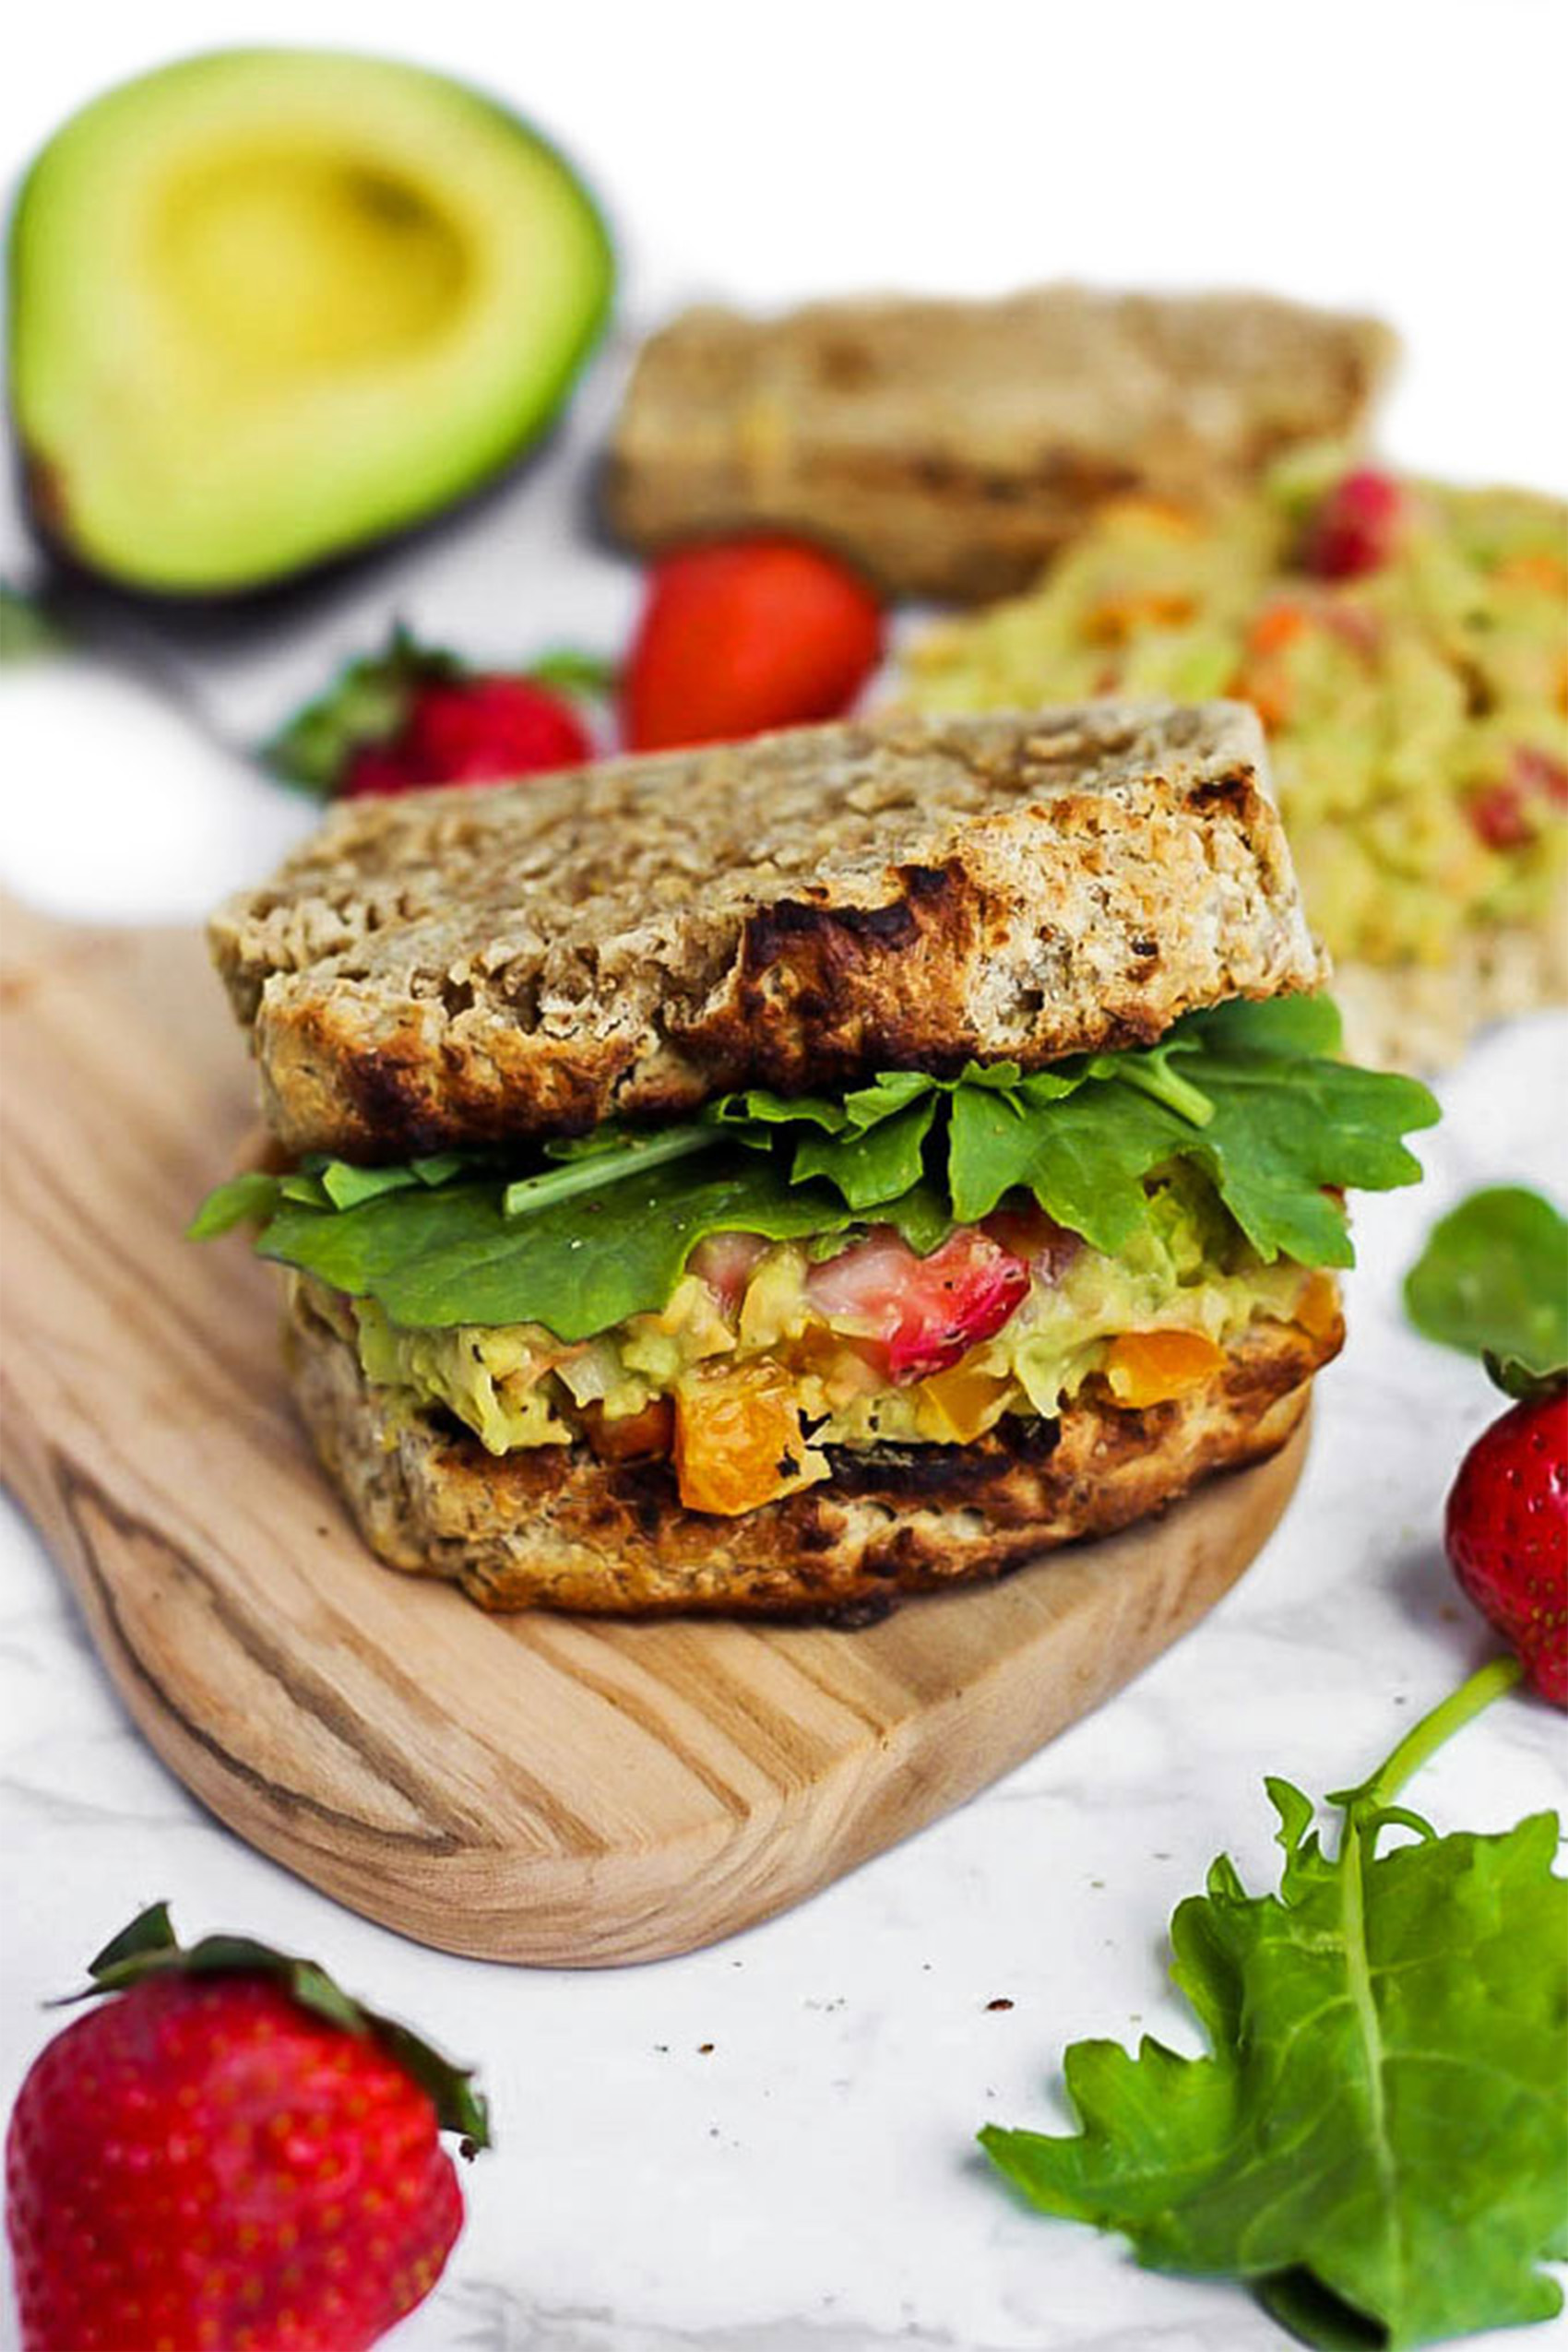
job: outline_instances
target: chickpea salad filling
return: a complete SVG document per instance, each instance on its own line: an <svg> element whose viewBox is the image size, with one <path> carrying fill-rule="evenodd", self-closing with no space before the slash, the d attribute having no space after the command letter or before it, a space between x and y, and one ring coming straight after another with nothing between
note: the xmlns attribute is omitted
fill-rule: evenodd
<svg viewBox="0 0 1568 2352"><path fill-rule="evenodd" d="M602 1459L671 1458L687 1508L738 1515L831 1475L827 1447L972 1443L1009 1413L1053 1419L1093 1379L1118 1406L1142 1410L1201 1385L1257 1320L1294 1323L1321 1338L1338 1323L1333 1268L1353 1262L1343 1194L1416 1182L1420 1169L1401 1137L1438 1116L1419 1083L1344 1064L1335 1008L1320 997L1232 1003L1183 1016L1152 1047L1075 1056L1028 1075L1013 1063L968 1064L954 1077L892 1072L837 1097L726 1096L676 1126L602 1126L586 1136L367 1168L318 1158L285 1175L244 1174L211 1194L190 1229L200 1240L253 1221L260 1253L292 1269L312 1312L351 1345L394 1433L400 1416L440 1408L495 1454L584 1442Z"/></svg>
<svg viewBox="0 0 1568 2352"><path fill-rule="evenodd" d="M1318 451L1281 459L1258 492L1200 517L1142 498L1114 502L1030 591L978 615L939 624L909 648L900 698L928 713L1034 707L1093 694L1231 695L1254 705L1268 732L1272 770L1309 911L1336 959L1439 967L1452 955L1455 927L1529 926L1552 921L1568 870L1568 511L1559 500L1522 491L1461 489L1362 469L1341 475L1336 453Z"/></svg>

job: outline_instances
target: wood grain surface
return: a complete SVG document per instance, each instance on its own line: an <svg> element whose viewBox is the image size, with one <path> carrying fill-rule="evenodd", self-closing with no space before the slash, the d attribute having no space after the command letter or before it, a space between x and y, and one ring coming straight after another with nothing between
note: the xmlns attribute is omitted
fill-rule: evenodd
<svg viewBox="0 0 1568 2352"><path fill-rule="evenodd" d="M1301 1467L1304 1431L1272 1463L1216 1482L1159 1521L1044 1562L994 1586L922 1599L862 1630L485 1616L448 1586L388 1571L362 1549L292 1421L277 1364L277 1278L236 1239L197 1249L181 1238L191 1207L233 1161L254 1114L250 1073L198 939L191 932L71 930L0 909L5 1111L0 1163L6 1337L0 1464L67 1575L122 1699L166 1764L237 1834L352 1907L423 1942L464 1954L533 1964L600 1966L706 1944L796 1902L975 1792L1096 1705L1200 1618L1239 1575L1278 1518Z"/></svg>

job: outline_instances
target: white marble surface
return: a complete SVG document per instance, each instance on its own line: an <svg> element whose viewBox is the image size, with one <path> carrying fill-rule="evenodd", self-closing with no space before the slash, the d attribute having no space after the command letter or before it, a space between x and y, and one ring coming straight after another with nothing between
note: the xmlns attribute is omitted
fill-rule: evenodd
<svg viewBox="0 0 1568 2352"><path fill-rule="evenodd" d="M705 1954L607 1975L512 1971L422 1951L346 1913L238 1844L161 1769L122 1715L49 1562L19 1520L0 1522L0 1778L9 1918L0 2061L4 2100L55 2024L37 2004L77 1982L83 1959L143 1902L167 1895L187 1933L231 1925L323 1956L349 1984L483 2063L500 2144L467 2176L470 2217L443 2287L395 2339L405 2352L1261 2352L1284 2341L1239 2293L1139 2273L1112 2241L1025 2214L976 2159L972 2132L992 2118L1054 2128L1060 2049L1083 2034L1192 2036L1163 1982L1166 1918L1222 1846L1258 1885L1274 1865L1262 1774L1278 1770L1316 1793L1358 1778L1490 1645L1450 1585L1436 1537L1443 1495L1461 1449L1492 1410L1480 1373L1415 1337L1399 1316L1396 1280L1431 1214L1478 1180L1552 1176L1568 1081L1568 1023L1541 1020L1491 1038L1449 1084L1424 1191L1362 1204L1348 1353L1322 1381L1313 1454L1293 1509L1251 1573L1208 1621L1115 1701L966 1809L780 1919ZM1562 1723L1540 1705L1510 1697L1468 1729L1422 1776L1414 1800L1442 1825L1497 1826L1562 1798Z"/></svg>
<svg viewBox="0 0 1568 2352"><path fill-rule="evenodd" d="M344 1912L237 1843L160 1768L128 1725L31 1530L0 1515L0 1880L6 1904L0 2092L5 2103L56 2022L39 2007L142 1902L167 1895L187 1934L231 1925L320 1955L351 1986L482 2063L500 2144L468 2178L469 2221L440 2292L394 2340L417 2352L1262 2352L1285 2341L1237 2292L1141 2274L1113 2241L1026 2215L976 2158L979 2123L1059 2121L1058 2056L1076 2036L1191 2035L1163 1983L1166 1919L1222 1847L1256 1885L1274 1870L1265 1771L1320 1791L1359 1777L1490 1645L1451 1588L1437 1538L1443 1497L1462 1449L1493 1408L1476 1369L1418 1340L1399 1315L1397 1280L1431 1217L1479 1181L1562 1181L1568 1022L1542 1019L1488 1038L1449 1082L1422 1192L1361 1204L1348 1354L1323 1380L1311 1467L1284 1527L1216 1616L1132 1689L974 1803L795 1912L708 1953L612 1975L506 1971L419 1950ZM898 204L849 215L841 139L827 137L802 213L779 204L804 91L797 50L779 59L775 110L721 153L738 203L715 203L703 133L724 56L719 14L683 4L640 19L683 30L679 137L643 101L643 66L581 100L587 56L617 12L589 6L530 23L509 83L584 151L599 122L612 195L671 191L628 238L638 299L655 304L683 272L762 299L836 281L966 282L974 241L944 234L966 168L996 229L1016 231L1031 191L1049 233L992 242L977 283L1068 267L1119 279L1231 279L1391 305L1425 355L1401 388L1396 450L1431 466L1560 476L1563 312L1536 297L1513 215L1545 217L1554 138L1543 10L1422 9L1425 104L1392 101L1407 13L1325 5L1291 73L1302 121L1380 162L1378 174L1293 172L1267 205L1237 205L1277 133L1241 101L1258 19L1245 8L1133 12L1149 72L1133 87L1121 65L1129 11L1089 12L1076 70L1168 122L1176 53L1198 50L1228 137L1190 147L1154 209L1097 175L1093 208L1066 203L1092 164L1092 108L1057 112L1051 144L1025 140L1038 101L1020 71L1006 134L980 139L1007 92L947 110L976 131L939 189L897 141L920 106L881 109ZM86 916L191 915L267 863L309 816L222 745L253 737L398 612L482 659L564 641L617 644L635 600L634 576L578 534L587 450L613 384L611 367L552 460L462 522L295 609L289 635L137 638L187 702L81 660L6 678L0 705L8 789L0 874L42 904ZM1415 1800L1442 1823L1496 1827L1562 1797L1560 1722L1514 1698L1474 1725L1421 1778ZM269 34L398 44L496 79L493 9L426 11L279 3ZM88 86L66 11L36 29L40 89L0 96L0 168ZM115 27L101 74L255 29L245 9L155 0ZM895 17L802 3L790 20L830 42L854 89ZM1515 66L1507 106L1466 102L1478 39ZM1426 146L1464 109L1467 172L1437 170ZM906 62L929 109L942 102L943 45ZM1404 192L1419 181L1432 215L1417 239ZM15 520L0 517L0 558L16 553ZM1568 2342L1562 2325L1508 2344ZM868 128L856 102L857 186Z"/></svg>

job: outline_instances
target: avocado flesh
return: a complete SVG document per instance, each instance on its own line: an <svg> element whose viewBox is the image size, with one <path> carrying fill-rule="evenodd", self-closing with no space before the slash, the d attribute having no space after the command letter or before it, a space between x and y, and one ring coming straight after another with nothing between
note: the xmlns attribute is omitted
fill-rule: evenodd
<svg viewBox="0 0 1568 2352"><path fill-rule="evenodd" d="M605 318L614 273L608 236L591 200L563 161L519 121L464 87L405 65L337 53L225 52L175 65L113 89L70 120L36 160L20 195L12 229L11 373L14 413L40 524L77 562L119 582L179 594L240 591L276 581L427 517L485 480L535 439L554 413Z"/></svg>

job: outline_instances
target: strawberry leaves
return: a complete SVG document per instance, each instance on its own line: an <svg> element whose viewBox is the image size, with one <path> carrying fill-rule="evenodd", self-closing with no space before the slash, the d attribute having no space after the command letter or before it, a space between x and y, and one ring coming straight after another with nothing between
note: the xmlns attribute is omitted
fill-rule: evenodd
<svg viewBox="0 0 1568 2352"><path fill-rule="evenodd" d="M66 2004L125 1991L157 1976L262 1975L273 1980L299 2005L357 2038L373 2037L430 2096L441 2129L462 2135L462 2153L469 2156L491 2144L488 2103L473 2085L470 2071L457 2066L410 2028L368 2009L342 1990L317 1963L291 1956L245 1936L214 1935L184 1948L173 1930L167 1902L148 1906L98 1954L89 1966L89 1986L66 1999Z"/></svg>
<svg viewBox="0 0 1568 2352"><path fill-rule="evenodd" d="M1568 2001L1561 1958L1568 1939L1568 1883L1553 1875L1557 1817L1534 1815L1503 1835L1438 1834L1396 1800L1405 1779L1454 1729L1518 1678L1511 1658L1487 1666L1414 1729L1377 1775L1328 1800L1343 1809L1337 1851L1324 1852L1308 1798L1285 1780L1268 1781L1284 1860L1278 1895L1252 1896L1224 1856L1172 1919L1173 1977L1205 2030L1208 2054L1186 2059L1146 2037L1135 2057L1110 2041L1077 2044L1063 2069L1082 2130L1071 2138L988 2128L980 2137L998 2168L1039 2209L1122 2232L1146 2266L1246 2280L1282 2322L1312 2344L1409 2346L1553 2315L1563 2298L1538 2268L1568 2236Z"/></svg>

